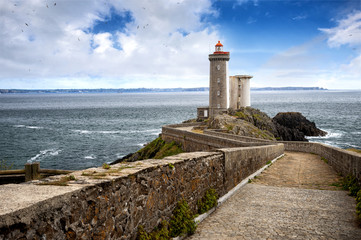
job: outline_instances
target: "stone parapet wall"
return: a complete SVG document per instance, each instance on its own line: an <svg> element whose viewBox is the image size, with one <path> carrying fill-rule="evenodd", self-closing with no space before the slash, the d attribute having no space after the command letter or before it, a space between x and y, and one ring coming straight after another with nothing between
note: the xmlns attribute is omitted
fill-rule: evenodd
<svg viewBox="0 0 361 240"><path fill-rule="evenodd" d="M225 180L224 187L226 188L226 192L230 191L234 187L243 180L267 164L267 162L272 160L280 156L284 153L284 144L275 144L277 145L267 146L248 147L238 148L232 148L220 149L219 151L224 154L225 164Z"/></svg>
<svg viewBox="0 0 361 240"><path fill-rule="evenodd" d="M359 154L349 151L324 144L311 142L299 142L283 141L279 141L285 145L285 150L290 151L295 151L313 153L317 154L320 156L325 158L328 162L334 169L335 171L339 173L343 176L352 175L356 177L361 184L361 154Z"/></svg>
<svg viewBox="0 0 361 240"><path fill-rule="evenodd" d="M221 195L225 194L224 181L224 158L222 153L215 152L211 153L204 152L202 153L186 153L160 160L147 160L134 163L127 163L127 167L116 176L110 173L100 179L83 176L82 172L75 172L74 176L79 180L70 182L69 186L36 185L36 183L14 185L14 184L0 186L0 192L5 200L0 203L0 239L135 239L138 226L143 224L148 232L159 224L162 219L169 218L178 201L184 198L194 210L197 200L202 198L207 189L214 188ZM99 171L105 174L107 170L101 169L83 170L88 172ZM30 202L26 200L38 194L43 196ZM112 165L113 170L122 165ZM57 196L52 194L57 191L61 191Z"/></svg>
<svg viewBox="0 0 361 240"><path fill-rule="evenodd" d="M221 149L216 152L200 152L184 153L159 160L147 160L113 165L111 169L95 168L72 173L77 180L69 182L69 186L38 185L37 181L25 184L12 184L0 186L0 239L135 239L138 226L143 225L148 232L159 224L162 219L169 219L176 204L180 199L185 199L194 211L197 201L203 197L205 192L210 188L214 188L221 197L248 176L263 166L270 160L279 156L283 153L283 144L269 146ZM93 177L87 175L91 173Z"/></svg>
<svg viewBox="0 0 361 240"><path fill-rule="evenodd" d="M265 139L255 138L244 136L237 135L233 134L225 133L218 130L208 129L206 130L204 130L204 134L214 136L222 137L224 138L236 140L245 142L260 143L265 143L262 145L269 144L271 145L275 143L273 142Z"/></svg>
<svg viewBox="0 0 361 240"><path fill-rule="evenodd" d="M263 146L269 143L257 142L245 142L221 136L214 136L206 134L201 134L184 130L182 129L183 125L178 125L177 127L169 126L164 126L162 129L162 139L167 142L174 141L182 145L182 149L187 152L198 151L208 151L221 148L238 147ZM275 143L271 143L272 145Z"/></svg>

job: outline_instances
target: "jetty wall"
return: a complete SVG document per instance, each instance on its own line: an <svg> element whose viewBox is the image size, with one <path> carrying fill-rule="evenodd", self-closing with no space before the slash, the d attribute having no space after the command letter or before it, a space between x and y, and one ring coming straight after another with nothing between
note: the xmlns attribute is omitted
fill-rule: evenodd
<svg viewBox="0 0 361 240"><path fill-rule="evenodd" d="M285 147L285 150L292 151L297 151L301 152L314 153L322 157L333 167L335 171L339 173L343 176L352 175L358 179L361 184L361 155L356 153L335 147L320 143L310 142L302 142L280 141L280 143L283 143Z"/></svg>
<svg viewBox="0 0 361 240"><path fill-rule="evenodd" d="M222 143L226 144L232 141L243 142L239 145L248 146L271 145L276 143L280 143L284 144L284 149L287 151L294 151L310 153L314 153L324 158L332 166L335 171L339 173L343 176L351 175L358 179L361 184L361 154L356 153L335 147L320 143L313 142L291 141L280 141L274 142L267 140L260 139L249 137L230 134L215 130L205 130L202 135L202 140L198 144L210 142L216 137L222 139L228 139L229 140ZM176 134L181 137L181 134L185 134L184 131L180 132L175 132L183 125L175 125L178 129L171 130L170 136L166 134L165 138L176 140L181 142L179 137L177 138L173 136ZM186 145L187 143L188 135L183 135L186 136L184 140Z"/></svg>
<svg viewBox="0 0 361 240"><path fill-rule="evenodd" d="M208 189L214 188L221 197L245 178L265 165L269 161L274 159L283 154L284 148L283 144L273 144L275 145L238 148L226 148L211 152L200 152L184 153L159 160L154 159L113 165L111 169L95 168L71 173L77 179L68 182L68 186L46 185L38 185L53 183L59 176L23 184L0 185L0 239L135 239L138 227L143 224L145 230L150 231L160 223L162 219L169 219L178 201L184 199L188 202L191 208L196 211L196 202L202 198Z"/></svg>

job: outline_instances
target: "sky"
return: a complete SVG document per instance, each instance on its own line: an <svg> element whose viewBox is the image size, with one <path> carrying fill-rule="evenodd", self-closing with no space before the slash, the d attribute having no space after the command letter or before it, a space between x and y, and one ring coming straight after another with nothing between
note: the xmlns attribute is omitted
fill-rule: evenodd
<svg viewBox="0 0 361 240"><path fill-rule="evenodd" d="M83 88L146 88L207 87L209 83L209 64L208 55L214 51L214 46L219 40L224 46L224 51L230 51L229 75L252 75L251 87L284 87L288 86L321 87L332 89L361 89L361 0L188 0L0 0L0 89L60 89Z"/></svg>

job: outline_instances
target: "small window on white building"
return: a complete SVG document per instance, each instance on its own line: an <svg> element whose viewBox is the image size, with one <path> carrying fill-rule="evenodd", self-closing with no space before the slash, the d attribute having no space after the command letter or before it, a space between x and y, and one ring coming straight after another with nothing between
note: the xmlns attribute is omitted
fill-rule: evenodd
<svg viewBox="0 0 361 240"><path fill-rule="evenodd" d="M217 78L217 83L220 83L220 78Z"/></svg>
<svg viewBox="0 0 361 240"><path fill-rule="evenodd" d="M204 110L204 117L208 117L208 110Z"/></svg>
<svg viewBox="0 0 361 240"><path fill-rule="evenodd" d="M220 104L217 104L217 108L220 108Z"/></svg>
<svg viewBox="0 0 361 240"><path fill-rule="evenodd" d="M220 91L217 91L217 96L220 96Z"/></svg>

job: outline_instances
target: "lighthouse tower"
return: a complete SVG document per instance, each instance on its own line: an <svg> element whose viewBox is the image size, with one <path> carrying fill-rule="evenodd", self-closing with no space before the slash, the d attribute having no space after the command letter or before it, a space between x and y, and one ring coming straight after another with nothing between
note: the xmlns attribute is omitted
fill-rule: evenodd
<svg viewBox="0 0 361 240"><path fill-rule="evenodd" d="M230 52L223 52L223 46L219 40L215 47L215 51L213 54L209 54L210 68L210 77L209 100L209 117L212 117L218 114L227 110L228 106L228 62L230 58Z"/></svg>

